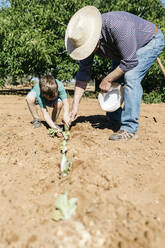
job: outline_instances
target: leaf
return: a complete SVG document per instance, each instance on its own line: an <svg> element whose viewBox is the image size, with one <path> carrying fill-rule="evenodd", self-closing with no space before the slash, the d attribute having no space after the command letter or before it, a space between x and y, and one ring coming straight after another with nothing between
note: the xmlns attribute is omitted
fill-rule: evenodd
<svg viewBox="0 0 165 248"><path fill-rule="evenodd" d="M56 221L61 220L63 219L63 215L62 215L60 210L55 210L53 214L52 219Z"/></svg>
<svg viewBox="0 0 165 248"><path fill-rule="evenodd" d="M61 153L66 153L67 151L67 141L65 139L63 142L62 140L61 147Z"/></svg>
<svg viewBox="0 0 165 248"><path fill-rule="evenodd" d="M71 161L67 160L66 153L62 153L61 163L60 164L61 176L66 176L68 174L72 167L73 162L73 158Z"/></svg>
<svg viewBox="0 0 165 248"><path fill-rule="evenodd" d="M53 220L57 221L61 219L65 220L66 219L70 219L73 214L74 214L77 207L77 198L71 198L69 201L68 196L68 192L64 193L66 194L62 194L57 197L55 205L56 207L55 213L54 211L53 216Z"/></svg>
<svg viewBox="0 0 165 248"><path fill-rule="evenodd" d="M65 169L67 161L66 155L67 154L63 153L61 159L60 168L62 173Z"/></svg>
<svg viewBox="0 0 165 248"><path fill-rule="evenodd" d="M48 135L52 137L54 137L58 131L59 130L57 130L50 128L48 130Z"/></svg>
<svg viewBox="0 0 165 248"><path fill-rule="evenodd" d="M66 176L68 174L72 167L73 161L74 160L69 161L67 160L63 169L61 172L63 172L61 174L62 176Z"/></svg>
<svg viewBox="0 0 165 248"><path fill-rule="evenodd" d="M63 131L62 133L64 137L65 140L68 140L69 138L70 132L68 131Z"/></svg>

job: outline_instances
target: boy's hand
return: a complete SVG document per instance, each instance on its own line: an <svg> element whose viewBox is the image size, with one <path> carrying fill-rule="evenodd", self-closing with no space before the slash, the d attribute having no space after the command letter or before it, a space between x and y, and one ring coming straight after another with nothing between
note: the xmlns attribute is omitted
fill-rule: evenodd
<svg viewBox="0 0 165 248"><path fill-rule="evenodd" d="M58 135L56 136L60 138L63 137L63 136L62 132L57 132L56 135Z"/></svg>
<svg viewBox="0 0 165 248"><path fill-rule="evenodd" d="M58 125L55 123L54 122L55 128L52 128L56 131L57 131L56 135L58 136L56 137L62 137L63 135L62 134L62 130L59 125Z"/></svg>

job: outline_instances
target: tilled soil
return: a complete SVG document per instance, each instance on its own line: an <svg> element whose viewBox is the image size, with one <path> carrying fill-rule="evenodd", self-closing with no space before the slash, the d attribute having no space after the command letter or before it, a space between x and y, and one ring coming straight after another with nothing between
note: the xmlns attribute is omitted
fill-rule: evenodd
<svg viewBox="0 0 165 248"><path fill-rule="evenodd" d="M44 122L41 128L33 129L31 123L31 117L25 102L25 96L0 96L0 118L1 122L0 137L0 248L122 248L165 248L165 120L165 104L142 104L140 120L139 136L137 140L114 142L107 139L113 132L108 126L105 115L101 110L96 99L83 98L80 106L79 117L72 127L70 133L70 138L68 142L68 158L74 158L73 167L67 177L60 178L59 164L61 159L60 150L61 139L49 137ZM58 195L69 191L69 197L75 197L79 200L75 215L70 220L56 222L52 220L52 214L55 209L55 200ZM69 99L71 105L72 99ZM61 122L61 114L59 122Z"/></svg>

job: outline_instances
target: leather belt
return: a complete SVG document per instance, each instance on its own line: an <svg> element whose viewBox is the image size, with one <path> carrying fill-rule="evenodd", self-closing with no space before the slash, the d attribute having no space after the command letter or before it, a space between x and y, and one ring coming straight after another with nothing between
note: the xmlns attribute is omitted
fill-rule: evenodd
<svg viewBox="0 0 165 248"><path fill-rule="evenodd" d="M155 28L154 34L155 36L158 30L158 27L156 25Z"/></svg>

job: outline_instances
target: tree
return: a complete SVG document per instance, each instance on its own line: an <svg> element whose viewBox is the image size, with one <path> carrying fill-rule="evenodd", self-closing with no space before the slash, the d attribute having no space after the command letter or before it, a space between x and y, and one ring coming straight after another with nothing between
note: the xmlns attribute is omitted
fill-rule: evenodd
<svg viewBox="0 0 165 248"><path fill-rule="evenodd" d="M160 0L75 0L54 0L10 0L10 7L0 9L0 67L1 83L5 77L10 76L17 79L17 76L28 75L39 75L50 72L59 79L67 81L74 77L78 68L77 62L71 59L65 50L64 40L66 27L72 15L79 9L87 5L95 5L100 11L102 13L114 10L125 10L149 20L157 24L165 34L165 9ZM155 89L162 91L163 87L164 78L157 64L155 63L149 72L149 73L143 82L144 88L147 92L151 91ZM110 60L103 60L95 56L92 74L92 78L96 80L98 84L102 77L108 73L111 62ZM165 52L164 50L160 57L164 65L165 63Z"/></svg>

